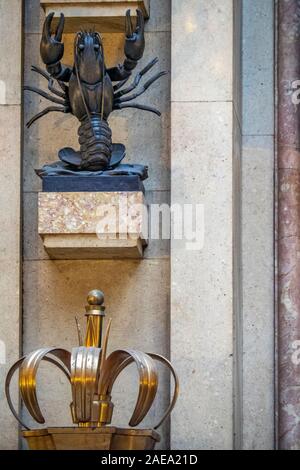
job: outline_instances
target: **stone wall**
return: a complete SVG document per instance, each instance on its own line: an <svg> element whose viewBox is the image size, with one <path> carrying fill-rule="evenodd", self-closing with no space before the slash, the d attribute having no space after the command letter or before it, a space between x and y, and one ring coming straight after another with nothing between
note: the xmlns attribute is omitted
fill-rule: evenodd
<svg viewBox="0 0 300 470"><path fill-rule="evenodd" d="M274 44L275 9L273 0L243 0L243 105L242 194L243 234L242 238L243 254L242 262L243 288L243 411L243 448L248 449L272 449L274 445L274 360L275 356L274 343L274 245L274 119L274 79L275 75Z"/></svg>
<svg viewBox="0 0 300 470"><path fill-rule="evenodd" d="M238 240L240 235L238 214L239 178L239 117L237 98L239 94L240 72L236 59L240 54L240 16L237 11L238 21L234 22L234 14L240 3L230 0L220 1L188 1L172 0L172 156L171 189L172 203L202 204L204 212L204 244L192 250L187 249L184 241L172 241L171 252L171 352L181 380L181 397L172 419L172 447L183 449L232 449L234 444L234 412L236 396L234 396L235 318L239 312L238 271L239 267ZM187 59L182 60L183 50Z"/></svg>
<svg viewBox="0 0 300 470"><path fill-rule="evenodd" d="M18 426L8 408L4 392L4 383L6 374L11 364L19 358L21 351L21 295L22 289L20 279L21 259L20 241L21 209L20 205L21 196L21 100L22 52L22 0L0 0L0 47L2 59L0 65L0 189L0 223L1 227L0 236L0 343L0 418L1 422L0 433L0 449L14 449L18 447ZM16 408L18 410L18 402L15 384L13 395Z"/></svg>

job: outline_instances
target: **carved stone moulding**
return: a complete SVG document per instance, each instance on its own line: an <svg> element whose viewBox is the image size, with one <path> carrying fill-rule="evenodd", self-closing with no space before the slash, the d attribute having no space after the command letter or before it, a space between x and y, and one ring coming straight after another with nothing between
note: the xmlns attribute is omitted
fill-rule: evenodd
<svg viewBox="0 0 300 470"><path fill-rule="evenodd" d="M62 427L58 428L54 428L40 429L21 432L26 441L30 450L154 450L156 443L161 440L159 434L151 429L147 430L139 429L124 429L113 427L93 428Z"/></svg>
<svg viewBox="0 0 300 470"><path fill-rule="evenodd" d="M124 258L141 258L148 239L148 221L147 208L143 192L39 192L38 232L42 239L46 251L52 259L101 259Z"/></svg>
<svg viewBox="0 0 300 470"><path fill-rule="evenodd" d="M136 16L136 9L139 8L143 12L145 19L149 18L150 12L150 0L39 0L46 13L55 12L54 26L56 26L60 13L63 12L66 19L65 28L65 32L70 33L76 32L86 24L90 25L92 24L98 26L99 31L104 32L124 32L124 18L127 9L131 9L132 16Z"/></svg>

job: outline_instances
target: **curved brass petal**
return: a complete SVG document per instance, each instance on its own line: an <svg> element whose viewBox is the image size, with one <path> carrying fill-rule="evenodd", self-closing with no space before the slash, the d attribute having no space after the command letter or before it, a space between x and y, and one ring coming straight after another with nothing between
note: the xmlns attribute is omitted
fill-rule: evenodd
<svg viewBox="0 0 300 470"><path fill-rule="evenodd" d="M10 383L13 376L15 372L20 366L25 358L25 356L24 356L15 362L11 368L10 368L6 377L5 386L5 391L8 404L11 411L16 420L26 429L29 430L31 429L25 425L23 421L19 418L18 414L14 408L11 398L10 393Z"/></svg>
<svg viewBox="0 0 300 470"><path fill-rule="evenodd" d="M147 384L148 386L144 395L145 396L138 397L138 401L133 414L130 420L129 425L133 427L137 426L144 418L150 409L152 405L156 395L158 386L158 375L155 363L153 361L147 354L138 352L136 353L142 354L146 361L148 369L148 375ZM140 389L141 387L141 379L140 381Z"/></svg>
<svg viewBox="0 0 300 470"><path fill-rule="evenodd" d="M73 401L75 415L77 422L87 422L91 420L93 398L95 393L97 392L97 387L99 376L99 365L101 352L101 348L92 348L81 347L77 348L73 348L71 358L71 378Z"/></svg>
<svg viewBox="0 0 300 470"><path fill-rule="evenodd" d="M71 355L71 377L72 391L73 401L75 416L80 418L81 402L81 397L80 393L81 391L81 387L80 378L77 377L76 370L81 367L82 356L79 351L85 347L81 347L77 348L73 348Z"/></svg>
<svg viewBox="0 0 300 470"><path fill-rule="evenodd" d="M19 385L22 398L26 407L31 415L37 422L41 423L45 422L44 418L39 407L36 392L36 376L40 362L49 354L53 355L59 359L64 364L69 372L70 366L70 354L68 351L58 348L42 348L31 353L26 356L21 364L20 368Z"/></svg>
<svg viewBox="0 0 300 470"><path fill-rule="evenodd" d="M112 319L110 318L107 325L103 341L102 351L101 356L101 360L100 369L101 371L103 367L106 359L108 343L110 331L111 327Z"/></svg>
<svg viewBox="0 0 300 470"><path fill-rule="evenodd" d="M11 380L15 372L20 366L24 360L26 356L24 356L18 360L10 369L8 372L5 383L5 392L8 404L10 409L12 413L16 419L25 429L30 430L30 428L19 418L18 414L14 408L11 398L10 393L10 386ZM70 376L68 371L57 361L54 359L50 357L45 357L41 360L51 363L55 365L65 374L68 379L69 380L70 380Z"/></svg>
<svg viewBox="0 0 300 470"><path fill-rule="evenodd" d="M140 351L130 350L116 350L107 358L101 371L99 386L99 396L110 396L113 385L116 379L123 369L133 362L135 362L138 369L140 380L139 393L136 405L132 416L129 425L133 427L138 425L145 417L152 405L157 392L158 382L157 370L153 359L148 355Z"/></svg>
<svg viewBox="0 0 300 470"><path fill-rule="evenodd" d="M172 400L168 408L162 418L157 425L154 426L154 429L158 429L163 423L171 413L175 406L179 393L179 380L177 374L172 365L166 358L160 355L152 353L147 353L149 356L167 366L170 370L173 376L174 380L174 391Z"/></svg>

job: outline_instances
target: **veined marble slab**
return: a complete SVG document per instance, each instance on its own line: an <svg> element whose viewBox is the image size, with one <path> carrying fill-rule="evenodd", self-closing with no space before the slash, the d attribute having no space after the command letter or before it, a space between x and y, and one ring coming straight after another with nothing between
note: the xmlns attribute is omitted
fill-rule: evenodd
<svg viewBox="0 0 300 470"><path fill-rule="evenodd" d="M51 258L57 259L124 258L140 258L143 254L143 248L147 245L148 231L148 221L147 208L143 192L81 192L57 193L40 192L38 202L38 231L43 240L45 248Z"/></svg>

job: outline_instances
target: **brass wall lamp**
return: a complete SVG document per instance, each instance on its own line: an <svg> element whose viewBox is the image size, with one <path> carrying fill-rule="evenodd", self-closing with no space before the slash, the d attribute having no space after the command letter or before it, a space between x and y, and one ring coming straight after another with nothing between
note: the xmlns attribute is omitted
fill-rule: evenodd
<svg viewBox="0 0 300 470"><path fill-rule="evenodd" d="M88 293L86 311L87 322L85 338L83 342L80 326L76 318L79 343L79 347L73 348L71 353L65 349L55 348L44 348L38 349L22 357L12 366L7 375L5 386L7 400L12 413L25 430L21 431L31 450L49 449L56 450L130 450L153 449L161 437L155 430L167 419L174 407L178 396L179 384L177 375L170 362L161 355L126 349L117 350L106 356L111 323L109 319L102 342L103 323L105 312L103 293L97 289ZM36 377L41 361L46 361L55 365L63 372L70 382L72 391L71 416L76 427L54 428L31 430L21 420L13 406L10 394L10 382L15 372L19 369L19 385L21 396L25 406L35 421L42 424L45 420L39 406L36 391ZM112 419L114 405L111 400L113 386L118 376L128 365L135 363L139 374L139 392L136 405L128 426L133 428L139 425L152 407L158 388L158 374L156 365L157 361L165 365L171 372L175 383L173 396L169 406L159 423L152 429L124 429L108 426Z"/></svg>

